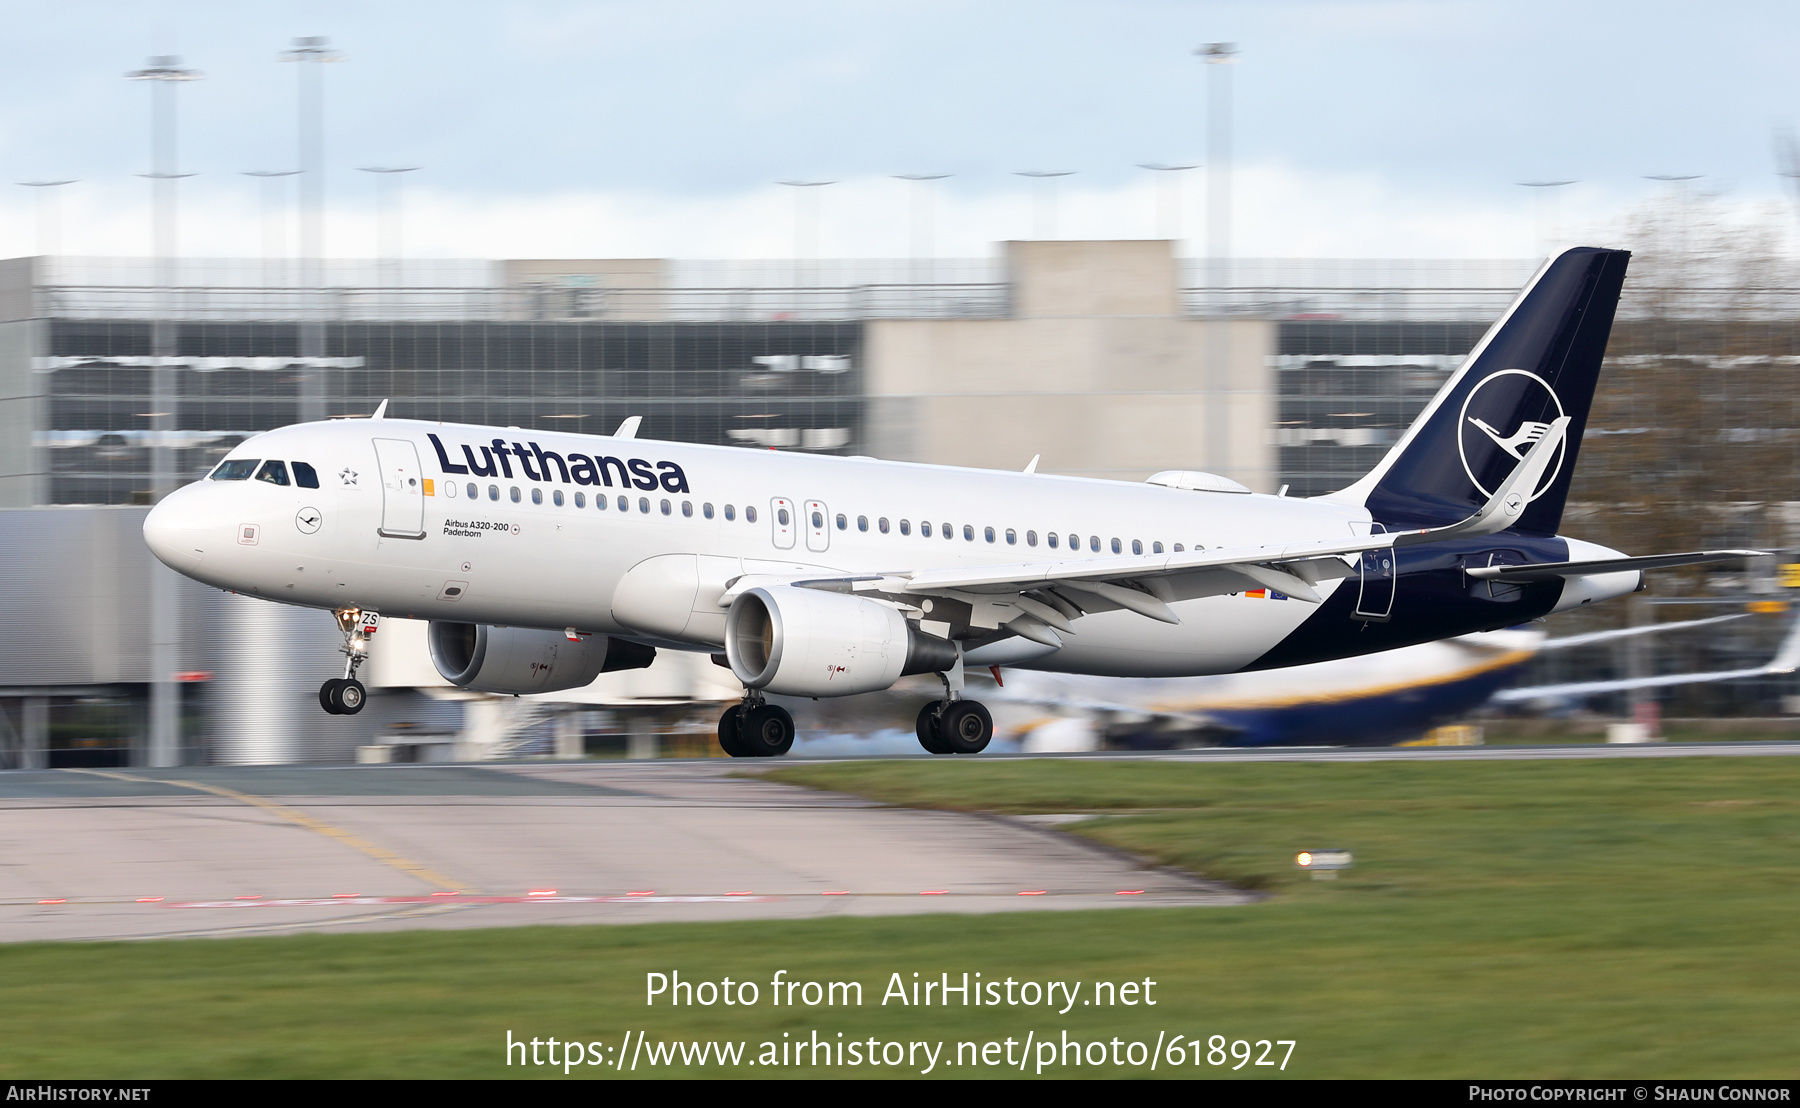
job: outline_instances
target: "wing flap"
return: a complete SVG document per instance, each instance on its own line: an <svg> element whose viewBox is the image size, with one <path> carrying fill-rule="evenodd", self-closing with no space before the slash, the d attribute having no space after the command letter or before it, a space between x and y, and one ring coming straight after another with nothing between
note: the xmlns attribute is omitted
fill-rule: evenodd
<svg viewBox="0 0 1800 1108"><path fill-rule="evenodd" d="M1468 576L1476 579L1506 581L1539 581L1552 579L1710 563L1762 556L1768 552L1752 550L1716 550L1646 556L1513 566L1493 566L1467 569Z"/></svg>

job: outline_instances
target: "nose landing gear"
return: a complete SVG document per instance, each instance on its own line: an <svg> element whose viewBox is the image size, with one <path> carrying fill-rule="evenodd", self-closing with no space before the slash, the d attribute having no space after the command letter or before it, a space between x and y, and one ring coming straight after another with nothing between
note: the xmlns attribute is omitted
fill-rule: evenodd
<svg viewBox="0 0 1800 1108"><path fill-rule="evenodd" d="M322 709L330 714L353 715L361 711L366 701L366 688L355 676L358 669L366 662L369 639L377 631L378 613L357 608L336 609L333 614L344 637L344 646L339 649L346 657L344 676L325 681L319 691L319 701Z"/></svg>
<svg viewBox="0 0 1800 1108"><path fill-rule="evenodd" d="M784 755L792 748L795 732L792 717L785 709L765 702L760 693L752 690L741 704L728 708L719 721L718 735L721 748L731 757L766 757Z"/></svg>

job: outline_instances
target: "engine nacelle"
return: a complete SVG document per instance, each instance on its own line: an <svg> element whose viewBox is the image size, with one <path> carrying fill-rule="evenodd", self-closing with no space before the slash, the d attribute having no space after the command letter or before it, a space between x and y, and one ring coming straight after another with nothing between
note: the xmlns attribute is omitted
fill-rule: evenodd
<svg viewBox="0 0 1800 1108"><path fill-rule="evenodd" d="M654 662L655 649L603 635L589 635L578 642L569 640L563 632L533 629L432 621L427 632L432 663L444 679L462 688L488 693L521 694L554 692L586 686L603 672L643 668Z"/></svg>
<svg viewBox="0 0 1800 1108"><path fill-rule="evenodd" d="M733 601L726 620L726 652L733 672L746 687L781 694L816 697L849 695L886 689L902 676L946 669L955 664L956 648L951 642L918 632L896 609L871 599L840 593L788 586L751 587Z"/></svg>

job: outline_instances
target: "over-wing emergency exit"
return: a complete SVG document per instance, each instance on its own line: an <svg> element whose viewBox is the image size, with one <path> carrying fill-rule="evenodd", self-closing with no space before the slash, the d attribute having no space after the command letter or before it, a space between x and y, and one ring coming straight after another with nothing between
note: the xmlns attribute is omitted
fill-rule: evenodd
<svg viewBox="0 0 1800 1108"><path fill-rule="evenodd" d="M376 418L293 425L244 441L207 477L165 498L144 523L149 547L173 569L220 588L334 612L345 638L346 672L319 693L326 711L356 712L364 695L356 674L380 614L429 620L433 662L450 682L498 694L579 688L604 671L648 665L657 648L706 652L730 667L748 693L720 719L719 742L732 755L780 755L793 743L793 720L764 694L828 697L888 688L904 674L938 674L944 693L919 711L917 737L933 753L978 753L993 735L988 710L964 694L964 667L998 665L1067 673L1146 677L1222 674L1360 655L1503 627L1634 591L1646 569L1753 555L1754 551L1707 551L1636 558L1557 533L1629 255L1580 247L1548 261L1377 468L1347 489L1310 500L1258 494L1217 475L1172 470L1138 484L598 436Z"/></svg>

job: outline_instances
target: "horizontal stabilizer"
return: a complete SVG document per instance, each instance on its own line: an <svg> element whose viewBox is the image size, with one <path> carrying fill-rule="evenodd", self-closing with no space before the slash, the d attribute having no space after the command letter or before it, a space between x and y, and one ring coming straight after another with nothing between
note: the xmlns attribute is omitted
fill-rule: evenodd
<svg viewBox="0 0 1800 1108"><path fill-rule="evenodd" d="M1466 571L1470 578L1510 582L1537 581L1629 571L1638 571L1766 556L1767 552L1752 550L1720 550L1610 559L1589 560L1514 566L1496 566L1473 568Z"/></svg>

